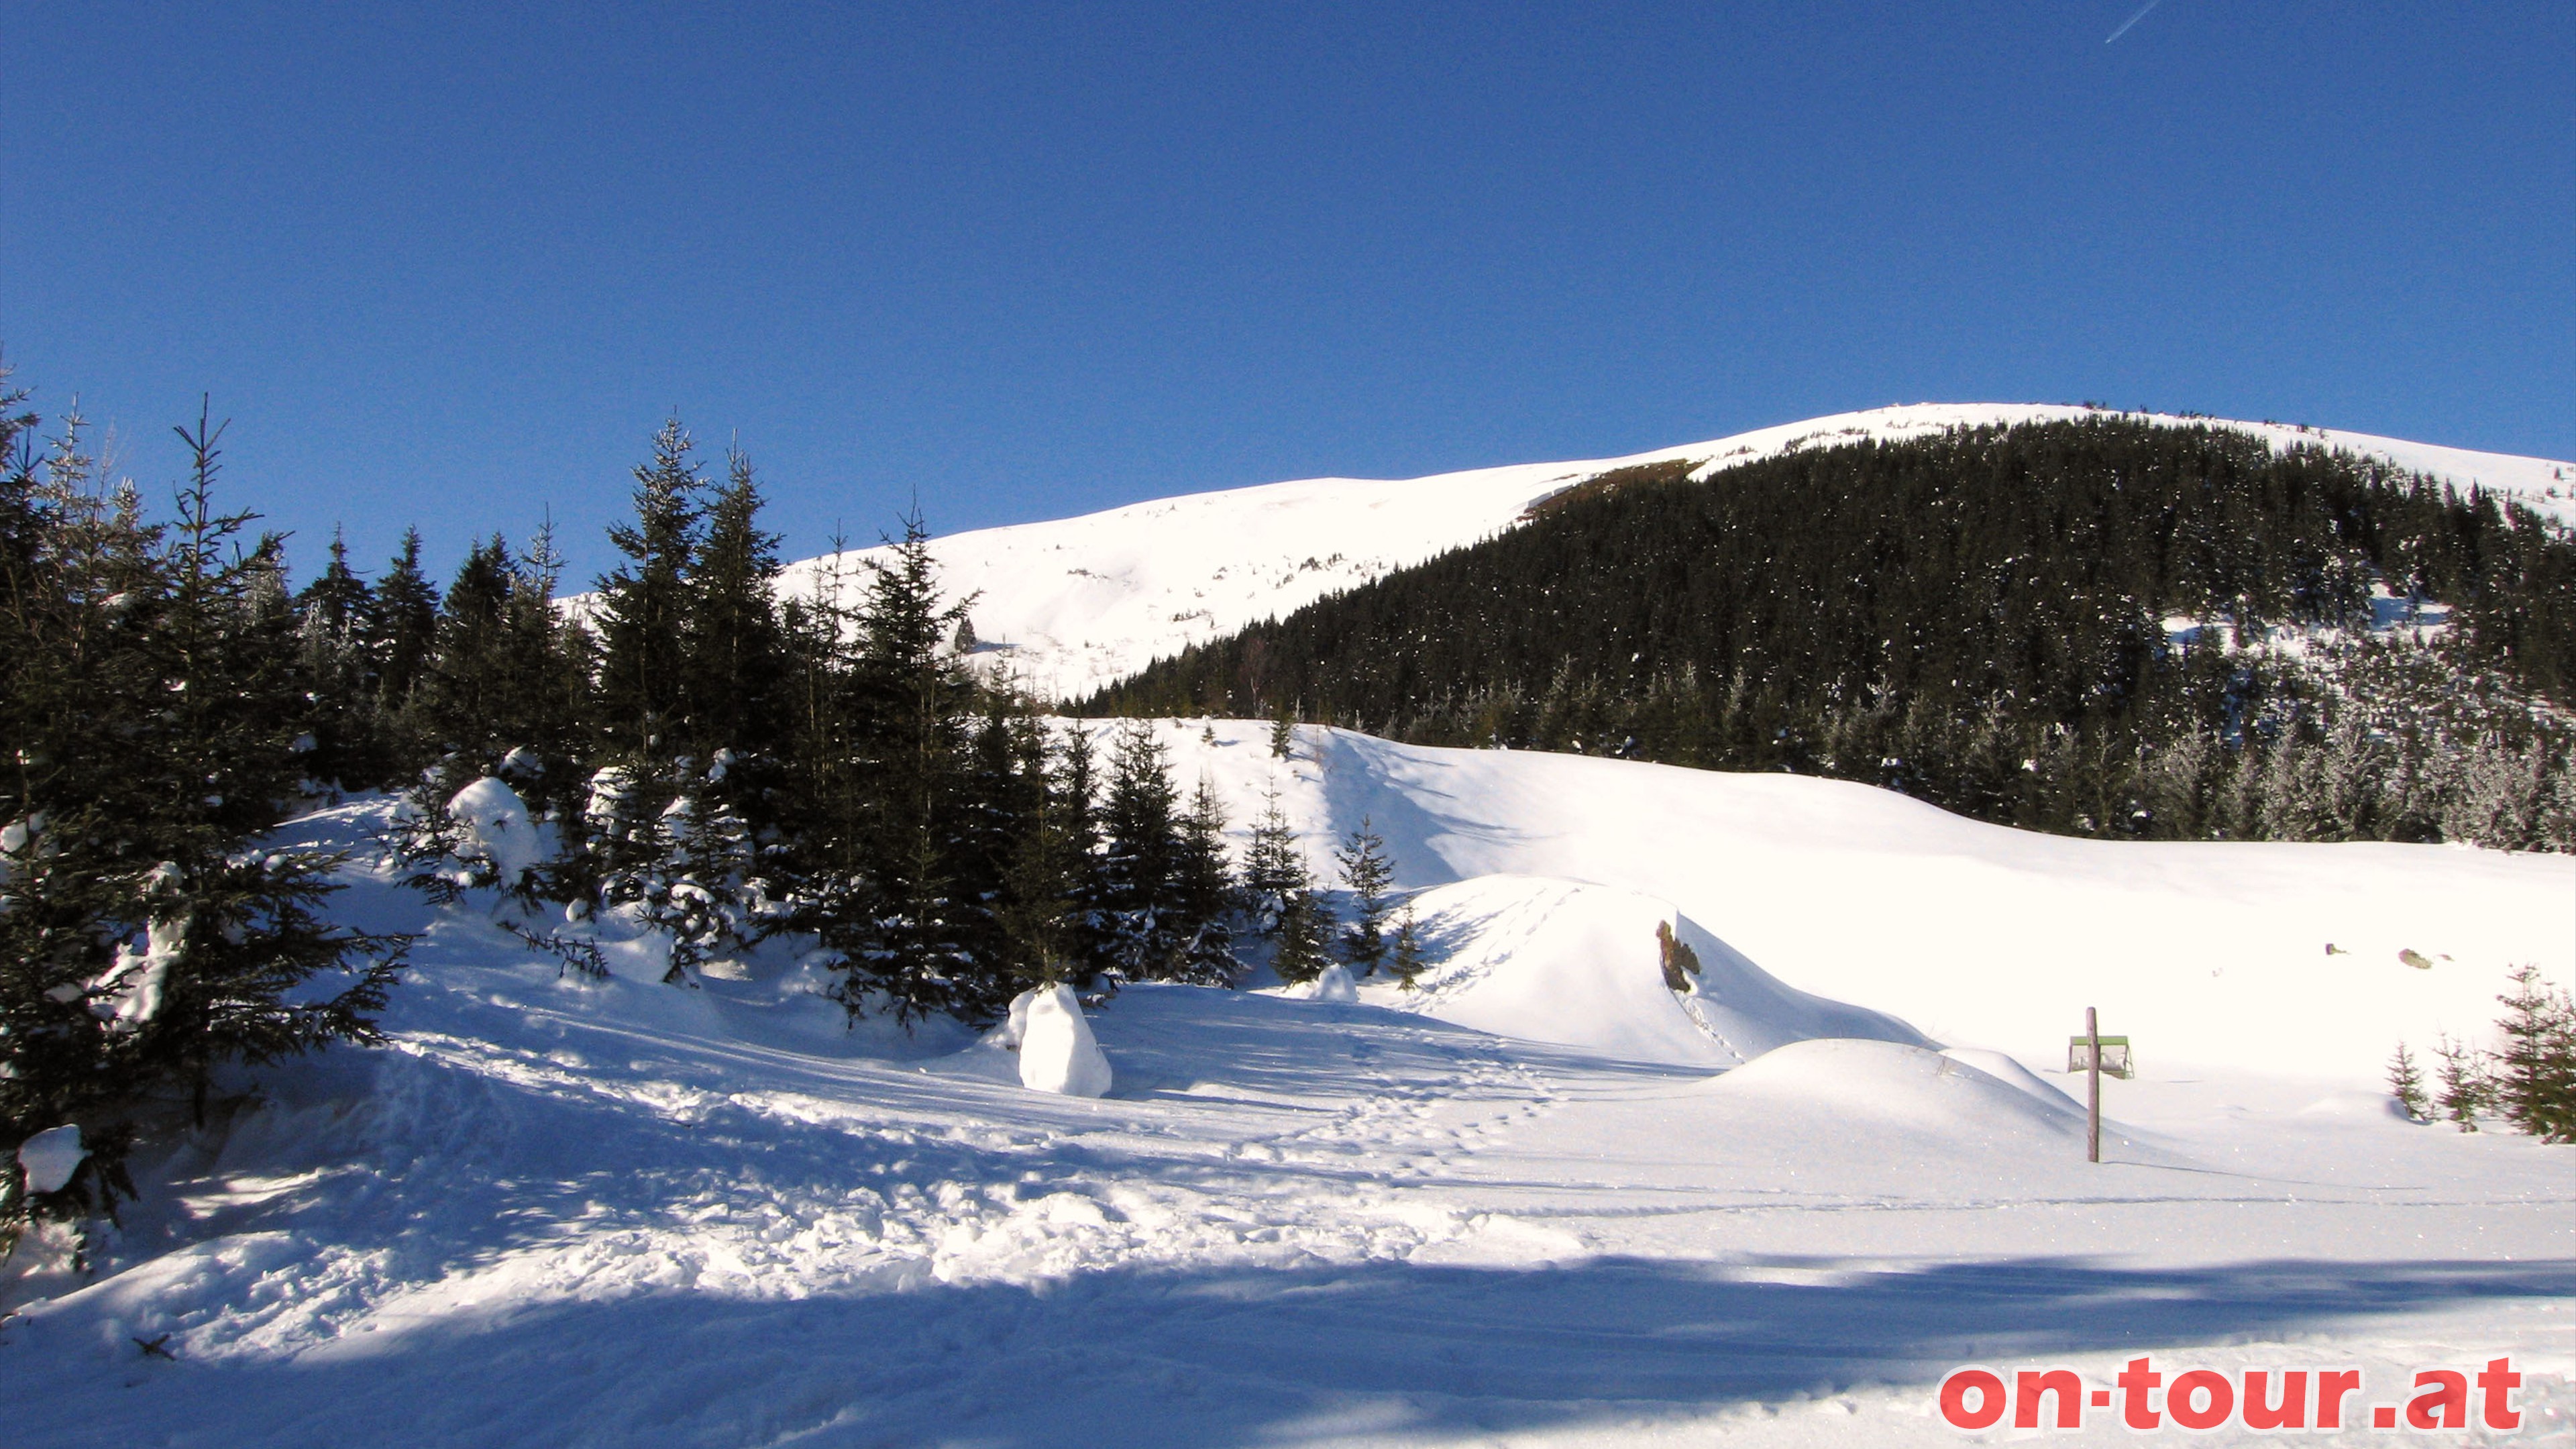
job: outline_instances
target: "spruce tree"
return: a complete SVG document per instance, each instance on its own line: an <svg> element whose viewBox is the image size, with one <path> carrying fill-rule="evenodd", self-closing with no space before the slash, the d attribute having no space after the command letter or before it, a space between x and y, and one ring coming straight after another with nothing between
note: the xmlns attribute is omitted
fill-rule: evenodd
<svg viewBox="0 0 2576 1449"><path fill-rule="evenodd" d="M1386 959L1385 923L1389 907L1388 893L1392 883L1392 867L1385 854L1383 839L1374 832L1367 818L1346 837L1335 855L1345 889L1350 892L1353 918L1341 941L1345 957L1362 977L1373 975Z"/></svg>
<svg viewBox="0 0 2576 1449"><path fill-rule="evenodd" d="M1393 946L1390 968L1404 990L1412 990L1424 965L1418 934L1418 922L1414 904L1408 899L1397 919L1397 932Z"/></svg>
<svg viewBox="0 0 2576 1449"><path fill-rule="evenodd" d="M1087 779L1077 787L1064 767L1063 755L1051 747L1046 727L1031 716L1019 715L1011 726L1015 772L1028 788L1026 809L1007 843L1009 853L996 914L1008 973L993 988L1011 995L1037 985L1064 982L1083 988L1091 983L1080 941L1081 891L1090 864L1086 847L1088 800L1075 798L1077 789L1087 790Z"/></svg>
<svg viewBox="0 0 2576 1449"><path fill-rule="evenodd" d="M1333 962L1329 951L1333 922L1329 907L1313 887L1302 883L1285 895L1273 934L1273 970L1282 980L1294 983L1311 981ZM1305 871L1301 860L1298 868L1301 878Z"/></svg>
<svg viewBox="0 0 2576 1449"><path fill-rule="evenodd" d="M729 749L741 754L764 753L780 729L785 658L774 594L778 575L777 536L758 526L764 501L748 456L733 448L727 455L727 480L707 510L705 534L698 550L691 611L686 622L690 729L701 752Z"/></svg>
<svg viewBox="0 0 2576 1449"><path fill-rule="evenodd" d="M690 437L675 418L666 420L653 438L651 459L634 467L634 520L612 526L608 537L626 561L598 580L597 626L601 645L598 707L608 750L637 758L678 753L680 741L671 737L685 705L686 643L693 603L690 574L700 544L702 479Z"/></svg>
<svg viewBox="0 0 2576 1449"><path fill-rule="evenodd" d="M870 561L853 668L858 819L861 878L844 884L864 912L827 911L822 940L845 961L844 1004L855 1013L881 993L902 1017L970 1002L986 994L970 977L1002 971L1002 964L972 957L965 914L955 896L960 851L956 806L962 792L964 724L973 706L973 684L944 645L966 602L943 602L926 529L917 514L908 516L886 559Z"/></svg>
<svg viewBox="0 0 2576 1449"><path fill-rule="evenodd" d="M2392 1095L2409 1119L2415 1121L2429 1121L2431 1116L2431 1101L2426 1091L2422 1074L2405 1043L2400 1041L2388 1066L2388 1079Z"/></svg>
<svg viewBox="0 0 2576 1449"><path fill-rule="evenodd" d="M2545 984L2536 966L2525 964L2512 971L2513 991L2499 998L2507 1013L2498 1025L2504 1044L2497 1057L2493 1086L2494 1102L2504 1116L2524 1132L2550 1142L2576 1142L2576 1011L2565 992Z"/></svg>
<svg viewBox="0 0 2576 1449"><path fill-rule="evenodd" d="M295 616L274 537L242 542L252 515L216 509L220 429L203 418L181 434L191 461L172 526L146 524L131 489L99 492L70 438L40 474L24 452L0 482L0 585L11 607L0 612L1 723L15 763L0 781L0 1148L57 1125L79 1125L91 1157L63 1192L31 1200L13 1165L0 1170L0 1236L37 1214L71 1215L127 1190L119 1164L128 1107L156 1087L186 1091L203 1121L213 1069L227 1061L265 1062L335 1040L375 1040L373 1017L397 971L401 942L335 928L321 914L334 861L311 850L245 848L283 819L303 778Z"/></svg>
<svg viewBox="0 0 2576 1449"><path fill-rule="evenodd" d="M1190 935L1180 916L1183 851L1177 792L1170 775L1168 752L1145 722L1129 720L1113 737L1110 772L1101 812L1100 903L1112 936L1111 953L1119 969L1132 980L1170 979L1178 974Z"/></svg>
<svg viewBox="0 0 2576 1449"><path fill-rule="evenodd" d="M1236 893L1224 843L1226 820L1212 782L1203 776L1181 821L1174 907L1178 931L1186 936L1175 978L1205 985L1232 985L1242 966L1235 953L1232 922Z"/></svg>
<svg viewBox="0 0 2576 1449"><path fill-rule="evenodd" d="M393 765L378 739L376 666L367 642L375 607L374 593L349 565L345 541L335 529L325 570L297 596L300 677L310 703L308 714L314 742L305 768L314 780L344 789L366 789L390 782Z"/></svg>
<svg viewBox="0 0 2576 1449"><path fill-rule="evenodd" d="M2476 1132L2479 1117L2491 1107L2492 1090L2482 1054L2469 1044L2456 1042L2444 1034L2437 1043L2439 1093L2438 1104L2445 1120L2453 1122L2461 1132Z"/></svg>
<svg viewBox="0 0 2576 1449"><path fill-rule="evenodd" d="M375 606L366 634L378 688L377 714L386 729L397 731L406 718L414 690L422 682L436 647L440 595L421 567L422 544L417 528L408 528L375 591Z"/></svg>
<svg viewBox="0 0 2576 1449"><path fill-rule="evenodd" d="M594 660L589 630L555 606L555 595L564 565L549 522L542 524L516 562L503 612L497 664L504 707L500 710L511 750L526 752L510 781L534 807L553 813L576 807L580 760L587 754L589 699Z"/></svg>
<svg viewBox="0 0 2576 1449"><path fill-rule="evenodd" d="M436 644L419 691L419 718L440 753L462 756L447 783L453 789L486 772L504 753L520 744L511 716L508 614L516 580L516 565L504 540L498 534L473 546L446 591L436 634Z"/></svg>

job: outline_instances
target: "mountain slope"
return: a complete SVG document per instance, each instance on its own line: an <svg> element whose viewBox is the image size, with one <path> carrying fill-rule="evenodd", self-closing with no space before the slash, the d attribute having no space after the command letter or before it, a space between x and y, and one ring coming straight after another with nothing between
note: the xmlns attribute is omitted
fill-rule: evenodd
<svg viewBox="0 0 2576 1449"><path fill-rule="evenodd" d="M1510 527L1542 498L1612 469L1689 459L1693 476L1793 450L1859 440L1922 437L1954 428L2106 416L2080 407L2012 404L1918 404L1835 415L1617 458L1506 466L1402 480L1313 479L1161 499L1069 519L967 532L937 539L932 546L949 590L976 599L971 619L989 654L1043 697L1075 699L1132 674L1150 662ZM2576 518L2576 463L2477 452L2332 430L2152 414L2124 414L2140 421L2225 428L2261 438L2279 451L2303 445L2344 449L2457 483L2506 493L2563 518ZM853 590L868 549L790 564L780 586L791 597L830 587L836 573Z"/></svg>

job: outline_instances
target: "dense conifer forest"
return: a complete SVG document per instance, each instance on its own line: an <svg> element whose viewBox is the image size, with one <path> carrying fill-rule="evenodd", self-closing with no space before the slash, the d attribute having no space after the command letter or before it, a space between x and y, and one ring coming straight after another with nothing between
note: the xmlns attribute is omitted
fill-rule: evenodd
<svg viewBox="0 0 2576 1449"><path fill-rule="evenodd" d="M264 843L277 826L314 805L375 791L399 797L388 845L422 891L505 901L499 922L574 975L602 971L595 921L610 913L669 949L668 983L686 989L701 966L779 935L804 942L849 1014L996 1020L1020 991L1050 981L1098 994L1128 980L1234 983L1251 955L1296 980L1328 965L1333 915L1282 821L1259 824L1250 878L1236 871L1213 793L1183 791L1150 730L1093 733L1044 719L1024 694L967 668L966 601L944 597L917 517L865 571L783 600L757 472L737 451L713 478L676 420L662 427L633 476L633 516L610 531L618 561L577 609L558 598L564 565L547 530L517 548L497 534L472 547L442 587L413 532L370 578L338 538L299 588L282 539L225 504L217 424L180 430L191 466L165 518L133 486L103 477L77 415L46 428L21 391L0 390L0 734L12 748L0 800L0 1145L77 1122L90 1168L32 1207L15 1171L0 1175L0 1241L32 1212L77 1216L127 1191L117 1166L138 1102L203 1118L215 1066L269 1061L333 1041L371 1042L407 945L330 922L331 856ZM1361 950L1381 956L1383 858L1362 844Z"/></svg>
<svg viewBox="0 0 2576 1449"><path fill-rule="evenodd" d="M2576 849L2576 790L2567 704L2576 688L2576 540L2529 509L2318 449L2278 453L2244 434L2101 418L1806 450L1691 481L1687 465L1626 469L1544 500L1524 526L1152 666L1083 706L1094 714L1293 714L1421 743L1578 751L1733 770L1783 770L1881 784L1987 821L2083 835L2160 838L2460 840L2521 849ZM2454 611L2429 632L2389 618L2431 600Z"/></svg>

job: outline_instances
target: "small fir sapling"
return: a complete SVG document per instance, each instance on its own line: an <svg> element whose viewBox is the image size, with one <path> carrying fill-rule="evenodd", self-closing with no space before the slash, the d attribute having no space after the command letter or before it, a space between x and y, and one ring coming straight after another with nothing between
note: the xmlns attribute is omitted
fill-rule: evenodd
<svg viewBox="0 0 2576 1449"><path fill-rule="evenodd" d="M1301 881L1283 900L1274 934L1273 970L1284 981L1299 983L1315 979L1332 960L1329 949L1333 920L1331 911L1317 891Z"/></svg>
<svg viewBox="0 0 2576 1449"><path fill-rule="evenodd" d="M2405 1043L2400 1041L2388 1066L2388 1079L2392 1095L2412 1121L2424 1122L2431 1120L2431 1101L2426 1091L2423 1076Z"/></svg>
<svg viewBox="0 0 2576 1449"><path fill-rule="evenodd" d="M1385 853L1383 839L1371 830L1371 822L1366 816L1334 854L1345 887L1351 892L1355 917L1342 939L1346 960L1364 976L1373 975L1386 959L1385 923L1389 908L1388 895L1394 873Z"/></svg>
<svg viewBox="0 0 2576 1449"><path fill-rule="evenodd" d="M2437 1042L2439 1092L2437 1100L2444 1119L2455 1123L2462 1132L2476 1132L2478 1116L2489 1106L2490 1088L2481 1053L2468 1044L2455 1042L2445 1034Z"/></svg>
<svg viewBox="0 0 2576 1449"><path fill-rule="evenodd" d="M1424 965L1418 938L1416 910L1413 903L1407 900L1398 916L1390 969L1398 978L1401 988L1408 991L1414 989L1416 979Z"/></svg>

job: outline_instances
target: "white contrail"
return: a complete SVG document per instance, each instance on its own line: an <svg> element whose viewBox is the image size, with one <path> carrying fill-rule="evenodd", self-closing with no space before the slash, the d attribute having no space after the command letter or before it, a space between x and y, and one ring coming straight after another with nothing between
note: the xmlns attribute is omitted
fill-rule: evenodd
<svg viewBox="0 0 2576 1449"><path fill-rule="evenodd" d="M2134 26L2161 3L2161 0L2149 0L2146 4L2106 38L2105 45L2114 42Z"/></svg>

